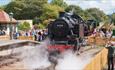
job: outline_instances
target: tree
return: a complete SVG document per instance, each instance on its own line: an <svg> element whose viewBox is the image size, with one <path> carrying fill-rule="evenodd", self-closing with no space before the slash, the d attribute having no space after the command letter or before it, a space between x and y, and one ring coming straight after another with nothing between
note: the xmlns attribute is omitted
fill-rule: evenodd
<svg viewBox="0 0 115 70"><path fill-rule="evenodd" d="M42 24L38 24L38 28L40 29L44 29L46 27Z"/></svg>
<svg viewBox="0 0 115 70"><path fill-rule="evenodd" d="M83 11L82 19L83 18L85 20L94 20L95 19L89 12L85 11Z"/></svg>
<svg viewBox="0 0 115 70"><path fill-rule="evenodd" d="M96 21L101 22L109 19L108 18L108 17L104 12L97 8L92 8L85 10L90 13L94 18Z"/></svg>
<svg viewBox="0 0 115 70"><path fill-rule="evenodd" d="M73 13L80 15L84 20L90 20L88 19L93 20L97 20L95 21L99 22L103 21L108 20L108 17L104 12L97 8L91 8L84 10L82 10L79 6L73 5L68 6L65 10L67 12L69 12L73 10Z"/></svg>
<svg viewBox="0 0 115 70"><path fill-rule="evenodd" d="M33 24L39 24L41 22L39 18L37 17L36 16L33 20Z"/></svg>
<svg viewBox="0 0 115 70"><path fill-rule="evenodd" d="M56 5L46 4L45 3L43 13L41 17L42 20L55 19L58 17L60 11L64 11L64 9Z"/></svg>
<svg viewBox="0 0 115 70"><path fill-rule="evenodd" d="M46 27L44 25L40 23L41 24L36 24L34 25L34 29L44 29Z"/></svg>
<svg viewBox="0 0 115 70"><path fill-rule="evenodd" d="M45 4L43 8L43 13L41 17L40 18L42 22L41 23L45 26L43 27L47 27L48 23L49 23L50 19L57 19L59 15L59 12L61 12L65 10L59 6L55 5L47 4Z"/></svg>
<svg viewBox="0 0 115 70"><path fill-rule="evenodd" d="M25 22L20 24L19 23L18 28L19 30L26 31L30 29L31 28L29 23L27 22Z"/></svg>
<svg viewBox="0 0 115 70"><path fill-rule="evenodd" d="M63 1L65 0L52 0L51 3L52 5L56 5L61 7L65 9L68 5Z"/></svg>
<svg viewBox="0 0 115 70"><path fill-rule="evenodd" d="M4 6L0 6L0 10L4 10Z"/></svg>
<svg viewBox="0 0 115 70"><path fill-rule="evenodd" d="M115 14L114 12L111 16L111 20L114 24L115 26Z"/></svg>
<svg viewBox="0 0 115 70"><path fill-rule="evenodd" d="M6 4L5 11L8 13L13 12L14 14L14 18L19 19L32 19L36 17L37 16L38 17L39 15L40 17L43 11L43 5L47 3L47 0L14 0L12 1L7 5Z"/></svg>
<svg viewBox="0 0 115 70"><path fill-rule="evenodd" d="M66 12L70 12L73 11L73 13L74 13L81 16L84 20L93 19L94 19L92 15L88 12L83 10L78 6L74 5L72 5L68 6L65 10Z"/></svg>
<svg viewBox="0 0 115 70"><path fill-rule="evenodd" d="M73 10L73 13L81 15L83 14L83 10L78 6L74 5L72 5L68 6L65 10L67 12L69 12Z"/></svg>

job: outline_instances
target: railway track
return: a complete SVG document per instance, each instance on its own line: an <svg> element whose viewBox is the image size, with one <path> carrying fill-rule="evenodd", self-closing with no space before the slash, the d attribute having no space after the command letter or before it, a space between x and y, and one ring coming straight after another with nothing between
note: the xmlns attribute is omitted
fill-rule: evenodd
<svg viewBox="0 0 115 70"><path fill-rule="evenodd" d="M15 57L19 55L19 53L15 53L11 55L0 56L0 68L4 67L5 66L9 66L11 64L15 64L13 63L17 62L21 61L21 59L17 57Z"/></svg>

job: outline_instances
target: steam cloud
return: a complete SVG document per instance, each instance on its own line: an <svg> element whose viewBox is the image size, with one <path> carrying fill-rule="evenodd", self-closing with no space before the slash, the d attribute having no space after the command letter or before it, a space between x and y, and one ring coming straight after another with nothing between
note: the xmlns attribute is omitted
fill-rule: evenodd
<svg viewBox="0 0 115 70"><path fill-rule="evenodd" d="M73 53L72 50L70 50L66 51L62 56L64 57L58 60L58 65L56 66L56 70L83 70L83 69L85 65L88 61L87 62L87 58L83 58L80 56L75 56L77 55ZM86 60L85 61L85 59L86 59Z"/></svg>

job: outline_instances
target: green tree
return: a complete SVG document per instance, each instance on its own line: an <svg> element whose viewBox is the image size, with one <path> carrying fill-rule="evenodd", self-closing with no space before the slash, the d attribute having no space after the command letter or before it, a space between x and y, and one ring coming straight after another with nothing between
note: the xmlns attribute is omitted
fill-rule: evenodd
<svg viewBox="0 0 115 70"><path fill-rule="evenodd" d="M92 19L97 21L98 22L104 21L107 20L108 22L108 16L102 11L97 8L92 8L84 10L82 10L79 6L72 5L68 6L65 10L67 12L69 12L73 10L73 14L74 13L79 15L85 20L91 19L92 21Z"/></svg>
<svg viewBox="0 0 115 70"><path fill-rule="evenodd" d="M64 11L64 9L56 5L46 4L45 3L43 13L41 17L42 20L55 19L58 17L60 11Z"/></svg>
<svg viewBox="0 0 115 70"><path fill-rule="evenodd" d="M89 12L85 11L81 12L80 16L85 20L94 20L94 18Z"/></svg>
<svg viewBox="0 0 115 70"><path fill-rule="evenodd" d="M43 8L43 13L41 17L40 18L42 22L41 22L43 26L44 24L44 27L47 27L48 23L49 23L50 19L57 19L59 15L60 10L61 11L64 11L64 9L59 6L55 5L47 4L45 4Z"/></svg>
<svg viewBox="0 0 115 70"><path fill-rule="evenodd" d="M46 27L42 24L38 24L38 28L40 29L44 29Z"/></svg>
<svg viewBox="0 0 115 70"><path fill-rule="evenodd" d="M73 13L80 15L84 20L93 19L95 18L88 12L83 10L81 10L83 9L78 6L74 5L72 5L68 6L65 10L66 12L70 12L73 11Z"/></svg>
<svg viewBox="0 0 115 70"><path fill-rule="evenodd" d="M43 11L43 5L47 3L47 0L15 0L11 1L7 6L6 4L5 11L8 13L13 12L14 14L14 18L19 19L32 19L36 17L37 16L41 16L41 15Z"/></svg>
<svg viewBox="0 0 115 70"><path fill-rule="evenodd" d="M104 12L97 8L92 8L85 10L90 13L94 18L96 21L101 22L109 19L108 18L108 17Z"/></svg>
<svg viewBox="0 0 115 70"><path fill-rule="evenodd" d="M65 0L52 0L51 3L52 5L56 5L61 7L65 9L68 5L63 1Z"/></svg>
<svg viewBox="0 0 115 70"><path fill-rule="evenodd" d="M4 10L4 6L0 6L0 10Z"/></svg>
<svg viewBox="0 0 115 70"><path fill-rule="evenodd" d="M33 24L39 24L41 22L39 18L37 17L36 16L33 20Z"/></svg>
<svg viewBox="0 0 115 70"><path fill-rule="evenodd" d="M111 16L111 17L112 24L113 22L115 26L115 14L114 12Z"/></svg>
<svg viewBox="0 0 115 70"><path fill-rule="evenodd" d="M19 30L26 31L30 29L31 28L29 23L27 22L25 22L20 24L19 23L18 28Z"/></svg>
<svg viewBox="0 0 115 70"><path fill-rule="evenodd" d="M73 13L81 15L83 14L83 10L78 6L74 5L72 5L68 6L65 10L67 12L73 11Z"/></svg>

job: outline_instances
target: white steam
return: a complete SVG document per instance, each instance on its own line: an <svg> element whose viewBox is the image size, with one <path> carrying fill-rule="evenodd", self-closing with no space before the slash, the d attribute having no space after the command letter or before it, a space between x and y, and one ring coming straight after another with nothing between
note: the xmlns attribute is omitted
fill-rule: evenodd
<svg viewBox="0 0 115 70"><path fill-rule="evenodd" d="M34 46L26 46L20 47L15 49L14 53L19 52L22 54L19 56L18 57L22 58L22 61L20 61L24 64L24 68L31 70L32 68L32 70L35 69L44 69L50 66L51 64L48 59L48 52L46 51L46 47L48 43L49 42L41 42L41 44Z"/></svg>
<svg viewBox="0 0 115 70"><path fill-rule="evenodd" d="M73 51L69 50L67 51L63 54L64 58L63 59L59 59L58 61L58 65L56 66L56 70L83 70L83 69L86 64L87 62L88 64L87 58L82 58L81 55L77 56L75 56L77 55L71 52Z"/></svg>
<svg viewBox="0 0 115 70"><path fill-rule="evenodd" d="M29 68L30 69L41 68L45 68L49 66L50 66L50 62L48 60L48 56L47 58L48 54L44 48L39 46L35 46L37 47L34 47L30 49L26 50L28 51L23 52L23 55L26 55L24 59L23 60L25 67Z"/></svg>

